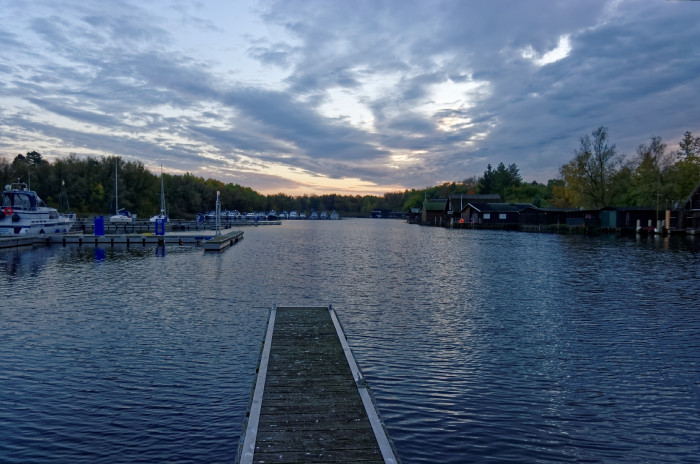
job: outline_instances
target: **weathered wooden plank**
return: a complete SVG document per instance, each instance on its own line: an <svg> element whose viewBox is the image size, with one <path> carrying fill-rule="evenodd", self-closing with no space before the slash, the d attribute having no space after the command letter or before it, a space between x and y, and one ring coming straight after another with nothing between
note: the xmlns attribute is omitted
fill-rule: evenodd
<svg viewBox="0 0 700 464"><path fill-rule="evenodd" d="M280 454L276 453L266 453L260 452L259 454L261 463L305 464L315 463L336 464L352 462L358 464L381 464L385 463L380 454L377 458L368 456L367 457L353 456L349 458L339 453L325 453L313 454L310 452Z"/></svg>
<svg viewBox="0 0 700 464"><path fill-rule="evenodd" d="M323 385L316 389L309 391L310 390L299 391L298 388L283 388L286 386L281 386L273 392L267 393L265 399L266 405L273 406L275 402L304 401L336 401L335 398L339 395L349 395L354 394L356 387L353 385L347 386L338 386L334 388L327 388Z"/></svg>
<svg viewBox="0 0 700 464"><path fill-rule="evenodd" d="M272 417L263 415L259 423L265 426L258 432L258 440L264 440L271 434L281 431L300 430L313 431L322 429L335 430L344 430L348 431L357 430L366 426L365 422L366 418L355 415L345 416L341 416L333 421L328 421L328 414L320 413L310 414L297 414L289 415L277 414Z"/></svg>

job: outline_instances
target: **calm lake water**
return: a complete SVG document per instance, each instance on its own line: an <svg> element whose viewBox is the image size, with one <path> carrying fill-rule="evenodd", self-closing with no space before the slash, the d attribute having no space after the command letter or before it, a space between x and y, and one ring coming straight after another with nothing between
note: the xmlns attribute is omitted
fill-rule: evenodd
<svg viewBox="0 0 700 464"><path fill-rule="evenodd" d="M697 463L700 452L700 238L615 238L427 228L391 220L287 221L282 226L246 227L243 241L221 254L206 254L197 247L62 247L0 252L0 463L123 463L226 463L234 460L270 306L274 304L333 304L376 398L382 417L404 463Z"/></svg>

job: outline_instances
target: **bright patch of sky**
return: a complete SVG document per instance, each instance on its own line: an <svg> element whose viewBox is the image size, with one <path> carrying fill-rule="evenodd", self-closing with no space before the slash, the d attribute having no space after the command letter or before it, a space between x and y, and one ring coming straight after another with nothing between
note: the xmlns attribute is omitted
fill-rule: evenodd
<svg viewBox="0 0 700 464"><path fill-rule="evenodd" d="M418 108L427 116L437 118L439 129L445 132L453 132L471 128L473 124L469 110L475 106L478 100L487 95L489 86L488 82L467 80L463 82L456 82L448 78L446 81L430 86L427 101Z"/></svg>
<svg viewBox="0 0 700 464"><path fill-rule="evenodd" d="M334 88L326 91L326 99L318 108L320 113L326 117L333 119L339 119L348 123L358 128L371 132L374 130L374 117L370 109L366 104L362 102L362 97L355 92L341 88Z"/></svg>
<svg viewBox="0 0 700 464"><path fill-rule="evenodd" d="M526 47L522 52L523 58L530 60L538 66L543 66L554 63L567 57L572 50L570 42L570 35L566 34L559 37L558 45L553 49L541 55L536 52L532 46Z"/></svg>

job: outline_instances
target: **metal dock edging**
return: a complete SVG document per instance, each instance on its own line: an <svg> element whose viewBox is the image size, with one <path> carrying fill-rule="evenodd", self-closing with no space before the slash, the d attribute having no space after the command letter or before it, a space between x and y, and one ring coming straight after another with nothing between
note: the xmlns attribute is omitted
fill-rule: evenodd
<svg viewBox="0 0 700 464"><path fill-rule="evenodd" d="M252 464L262 403L267 372L267 367L269 360L276 315L276 304L271 309L268 321L268 325L258 367L253 396L250 403L249 412L246 421L242 442L239 446L236 462L243 464Z"/></svg>
<svg viewBox="0 0 700 464"><path fill-rule="evenodd" d="M374 399L366 384L363 376L358 366L343 330L335 312L330 304L328 308L342 347L354 378L361 398L382 454L386 464L398 464L397 454L388 436L385 426L378 413Z"/></svg>

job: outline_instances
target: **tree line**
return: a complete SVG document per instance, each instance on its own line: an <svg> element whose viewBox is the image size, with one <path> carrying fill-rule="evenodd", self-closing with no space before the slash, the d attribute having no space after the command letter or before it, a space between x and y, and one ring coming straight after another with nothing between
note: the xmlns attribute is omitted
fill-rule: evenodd
<svg viewBox="0 0 700 464"><path fill-rule="evenodd" d="M554 197L560 206L581 206L591 208L600 208L618 205L675 208L690 194L700 181L700 138L687 131L675 150L669 150L667 145L659 136L651 136L649 142L640 144L634 157L628 159L617 153L616 146L610 142L607 128L601 125L589 135L582 136L579 141L579 146L574 153L574 158L560 168L563 183L554 190Z"/></svg>
<svg viewBox="0 0 700 464"><path fill-rule="evenodd" d="M523 181L516 164L505 165L502 161L494 168L489 164L481 176L424 188L387 193L381 196L332 194L292 196L282 193L263 195L248 187L195 176L189 173L182 175L163 174L168 214L173 218L192 219L198 213L214 209L217 191L221 192L222 209L242 211L336 211L343 217L369 217L373 210L408 212L412 208L419 208L425 199L445 198L451 195L472 193L499 194L504 201L514 203L530 203L539 207L598 208L613 206L671 207L688 196L700 180L700 138L687 131L675 150L671 150L657 135L640 145L634 157L625 159L610 141L607 127L601 126L588 135L582 136L571 160L560 167L560 178L549 180L546 184ZM49 206L60 207L61 183L65 183L71 210L82 216L114 214L114 183L115 163L118 163L118 180L119 206L136 213L142 218L157 214L160 209L160 177L146 169L141 161L125 161L120 157L80 157L74 154L52 161L44 160L40 153L33 151L10 160L6 157L0 158L0 178L5 186L20 178L41 196Z"/></svg>
<svg viewBox="0 0 700 464"><path fill-rule="evenodd" d="M444 198L452 194L469 193L499 194L504 201L511 203L530 203L538 207L601 209L610 206L633 206L666 209L678 208L700 182L700 138L687 130L675 150L671 149L657 136L651 136L649 142L640 144L635 155L630 158L618 153L615 145L611 142L607 126L600 126L587 135L582 136L571 160L560 167L560 178L550 179L546 184L522 181L517 164L504 165L500 162L495 169L489 164L482 176L468 178L459 183L448 183L421 191L429 198ZM417 204L418 191L411 198L411 204Z"/></svg>
<svg viewBox="0 0 700 464"><path fill-rule="evenodd" d="M131 211L144 219L160 212L160 174L150 173L140 161L126 161L117 156L101 157L80 157L74 154L51 161L43 159L40 153L33 151L24 155L20 154L11 160L6 157L0 157L0 178L3 186L21 180L40 195L47 205L59 208L62 183L66 189L70 210L82 216L115 214L115 189L118 193L118 207ZM163 180L168 215L175 218L192 219L199 213L214 210L216 201L216 191L220 192L222 209L244 212L277 210L282 211L337 211L342 216L370 217L372 210L401 211L405 200L405 194L389 193L383 196L365 195L340 195L336 194L291 196L283 193L263 195L248 187L195 176L191 174L175 175L164 173ZM115 162L118 163L118 184L115 188Z"/></svg>

